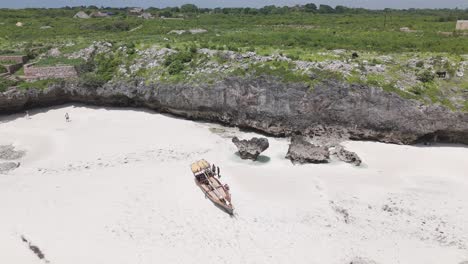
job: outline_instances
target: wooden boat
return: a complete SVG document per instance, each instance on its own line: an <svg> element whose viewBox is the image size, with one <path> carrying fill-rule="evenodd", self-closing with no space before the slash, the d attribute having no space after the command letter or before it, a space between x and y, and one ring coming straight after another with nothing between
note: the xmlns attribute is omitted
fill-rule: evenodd
<svg viewBox="0 0 468 264"><path fill-rule="evenodd" d="M229 187L227 184L223 185L216 176L216 173L212 169L211 165L205 160L201 160L196 162L191 165L191 169L195 177L195 182L200 189L202 190L206 197L212 201L215 205L229 214L233 215L234 208L231 202L231 196L229 192Z"/></svg>

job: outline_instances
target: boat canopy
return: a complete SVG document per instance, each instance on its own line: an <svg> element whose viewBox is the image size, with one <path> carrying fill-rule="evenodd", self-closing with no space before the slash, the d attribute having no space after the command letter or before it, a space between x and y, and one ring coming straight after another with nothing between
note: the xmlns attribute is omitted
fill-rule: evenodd
<svg viewBox="0 0 468 264"><path fill-rule="evenodd" d="M203 159L203 160L198 161L192 164L191 167L193 173L195 174L210 168L210 165L207 161Z"/></svg>

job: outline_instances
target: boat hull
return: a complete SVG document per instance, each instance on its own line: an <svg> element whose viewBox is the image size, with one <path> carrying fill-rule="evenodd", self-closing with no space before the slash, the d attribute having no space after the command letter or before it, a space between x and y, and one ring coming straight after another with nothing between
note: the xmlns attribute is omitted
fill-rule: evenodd
<svg viewBox="0 0 468 264"><path fill-rule="evenodd" d="M202 191L205 195L205 197L209 199L219 208L233 216L234 210L233 206L231 202L231 196L229 192L229 188L227 185L223 185L216 176L215 167L214 165L210 165L206 160L203 159L191 164L191 170L194 175L196 184ZM219 167L218 172L219 174Z"/></svg>
<svg viewBox="0 0 468 264"><path fill-rule="evenodd" d="M226 195L222 197L230 204L223 202L219 198L214 192L209 190L209 186L202 184L196 180L195 181L196 185L201 189L205 196L207 198L217 207L222 210L231 215L235 214L234 213L234 208L231 203L230 196L224 189L224 187L222 187L225 194Z"/></svg>

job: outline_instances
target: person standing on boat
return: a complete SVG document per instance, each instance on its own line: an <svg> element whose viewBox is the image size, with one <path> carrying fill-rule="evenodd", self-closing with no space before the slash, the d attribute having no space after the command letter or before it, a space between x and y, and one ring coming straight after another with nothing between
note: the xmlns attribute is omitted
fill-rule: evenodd
<svg viewBox="0 0 468 264"><path fill-rule="evenodd" d="M218 178L221 178L220 171L220 167L218 165L217 169L217 172Z"/></svg>
<svg viewBox="0 0 468 264"><path fill-rule="evenodd" d="M212 168L211 168L213 175L216 175L216 167L213 163L212 166Z"/></svg>

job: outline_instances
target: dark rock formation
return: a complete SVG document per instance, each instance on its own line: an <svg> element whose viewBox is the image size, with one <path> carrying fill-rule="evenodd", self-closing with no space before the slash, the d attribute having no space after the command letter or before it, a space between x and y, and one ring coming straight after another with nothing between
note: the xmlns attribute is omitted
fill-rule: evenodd
<svg viewBox="0 0 468 264"><path fill-rule="evenodd" d="M345 162L348 163L354 164L356 166L360 166L362 162L358 155L354 152L349 151L344 148L344 147L340 145L336 145L334 149L332 153L332 154L337 156L340 160Z"/></svg>
<svg viewBox="0 0 468 264"><path fill-rule="evenodd" d="M378 263L374 261L366 258L358 257L356 258L354 258L351 262L350 260L349 264L376 264Z"/></svg>
<svg viewBox="0 0 468 264"><path fill-rule="evenodd" d="M14 162L0 162L0 174L3 173L13 170L19 167L20 165L20 163Z"/></svg>
<svg viewBox="0 0 468 264"><path fill-rule="evenodd" d="M24 156L25 154L25 152L23 151L19 151L15 150L14 146L10 145L0 145L0 159L9 160L13 160L18 159Z"/></svg>
<svg viewBox="0 0 468 264"><path fill-rule="evenodd" d="M240 140L236 137L234 137L231 141L235 144L239 151L240 157L243 159L257 160L257 157L270 146L269 145L268 139L264 138L255 138L255 137L250 140Z"/></svg>
<svg viewBox="0 0 468 264"><path fill-rule="evenodd" d="M328 148L324 147L316 146L310 143L300 136L294 136L291 140L291 144L290 144L286 158L291 160L294 163L304 164L307 163L328 163L330 157Z"/></svg>
<svg viewBox="0 0 468 264"><path fill-rule="evenodd" d="M409 144L421 141L454 142L468 144L468 113L453 112L441 106L427 106L417 101L404 99L395 94L386 92L379 88L348 84L332 80L315 86L311 90L306 84L292 83L284 83L272 77L263 77L251 78L231 77L211 85L168 84L146 85L143 79L130 82L110 83L100 88L92 88L82 87L73 82L67 82L42 90L11 90L0 94L0 114L18 112L30 108L56 105L66 103L82 103L101 106L143 107L192 119L211 121L257 130L276 136L289 136L296 133L322 136L335 135L356 140L372 140L402 144Z"/></svg>

